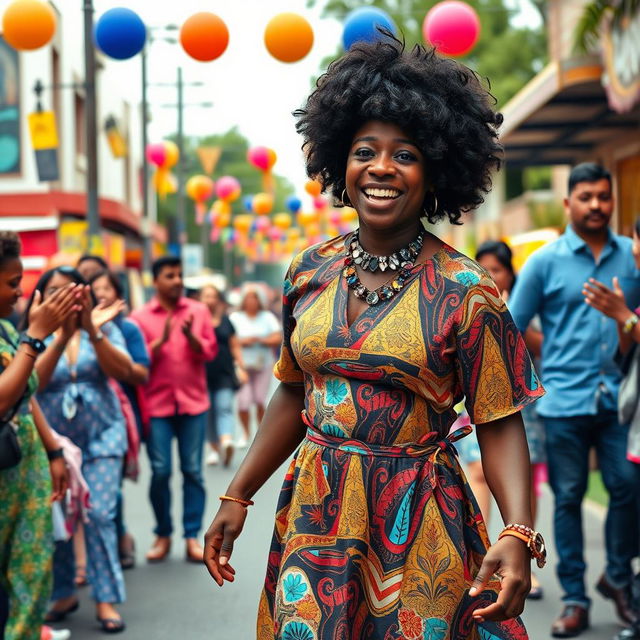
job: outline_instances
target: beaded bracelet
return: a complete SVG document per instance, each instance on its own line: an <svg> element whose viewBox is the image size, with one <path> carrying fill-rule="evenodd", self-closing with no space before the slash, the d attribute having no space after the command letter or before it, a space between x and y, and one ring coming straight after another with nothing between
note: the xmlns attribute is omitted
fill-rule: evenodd
<svg viewBox="0 0 640 640"><path fill-rule="evenodd" d="M245 500L240 498L224 495L218 497L222 501L230 501L235 502L241 505L246 508L255 504L253 500Z"/></svg>

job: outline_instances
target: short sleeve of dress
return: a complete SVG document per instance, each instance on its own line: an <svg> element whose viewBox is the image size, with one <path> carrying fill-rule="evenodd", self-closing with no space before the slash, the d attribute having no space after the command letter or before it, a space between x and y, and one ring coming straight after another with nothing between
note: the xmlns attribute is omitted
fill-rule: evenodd
<svg viewBox="0 0 640 640"><path fill-rule="evenodd" d="M496 420L517 412L543 395L544 390L539 381L524 341L513 320L496 286L488 275L483 275L479 282L468 289L459 312L456 330L457 370L459 382L465 397L465 404L472 423L477 425Z"/></svg>
<svg viewBox="0 0 640 640"><path fill-rule="evenodd" d="M286 384L295 385L302 385L304 381L304 375L296 360L291 344L291 336L295 326L295 320L293 312L298 294L298 287L296 281L296 273L299 262L300 256L296 256L290 266L285 277L283 288L282 311L282 319L283 341L279 359L274 366L274 373L277 379Z"/></svg>

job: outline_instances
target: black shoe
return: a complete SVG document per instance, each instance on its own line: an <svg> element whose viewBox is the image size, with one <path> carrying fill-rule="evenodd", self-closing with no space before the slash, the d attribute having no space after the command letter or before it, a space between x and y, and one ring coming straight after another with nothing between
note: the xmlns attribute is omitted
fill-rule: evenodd
<svg viewBox="0 0 640 640"><path fill-rule="evenodd" d="M589 613L587 608L577 605L566 605L560 617L552 624L551 633L552 637L567 638L577 636L589 628Z"/></svg>
<svg viewBox="0 0 640 640"><path fill-rule="evenodd" d="M61 610L49 610L45 616L45 623L56 623L64 620L66 616L78 610L79 606L79 601L76 600L74 604L70 605L68 608Z"/></svg>
<svg viewBox="0 0 640 640"><path fill-rule="evenodd" d="M617 588L610 584L603 574L596 586L596 590L605 598L613 601L616 609L616 613L622 622L629 625L633 625L637 618L631 606L630 588Z"/></svg>

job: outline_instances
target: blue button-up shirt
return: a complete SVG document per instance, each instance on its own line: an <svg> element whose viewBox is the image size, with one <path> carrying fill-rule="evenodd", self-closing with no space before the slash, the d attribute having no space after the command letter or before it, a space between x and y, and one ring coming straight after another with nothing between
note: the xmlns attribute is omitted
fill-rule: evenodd
<svg viewBox="0 0 640 640"><path fill-rule="evenodd" d="M632 240L609 232L608 240L597 263L588 245L568 226L562 236L534 253L523 267L509 301L509 307L516 325L524 333L534 315L539 314L544 335L542 354L542 377L547 393L536 405L539 414L548 417L560 417L597 414L599 400L604 400L614 409L621 374L612 360L618 345L617 327L615 321L586 304L582 293L583 285L591 277L611 287L614 275L620 278L639 278L632 254Z"/></svg>

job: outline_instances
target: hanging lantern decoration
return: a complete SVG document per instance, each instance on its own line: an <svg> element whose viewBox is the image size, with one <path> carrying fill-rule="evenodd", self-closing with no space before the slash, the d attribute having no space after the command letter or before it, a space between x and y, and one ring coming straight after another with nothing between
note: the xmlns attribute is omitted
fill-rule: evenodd
<svg viewBox="0 0 640 640"><path fill-rule="evenodd" d="M274 200L273 196L269 193L259 193L254 196L252 204L252 208L254 213L259 216L265 216L270 214L273 208Z"/></svg>
<svg viewBox="0 0 640 640"><path fill-rule="evenodd" d="M426 16L423 23L423 34L425 41L434 46L439 53L451 56L463 56L470 52L478 41L480 34L480 20L475 10L468 4L459 0L447 0L434 5Z"/></svg>
<svg viewBox="0 0 640 640"><path fill-rule="evenodd" d="M345 19L343 34L342 38L344 48L347 52L352 47L359 42L373 43L382 40L385 36L379 29L383 29L393 34L397 34L397 28L393 20L388 13L380 9L373 7L361 7L350 12Z"/></svg>
<svg viewBox="0 0 640 640"><path fill-rule="evenodd" d="M179 150L176 144L170 141L165 141L161 143L148 145L146 152L148 160L157 167L156 171L153 177L153 184L160 198L164 199L166 195L177 191L177 181L170 171L177 163L179 159Z"/></svg>
<svg viewBox="0 0 640 640"><path fill-rule="evenodd" d="M56 15L49 3L38 0L16 0L8 6L3 15L2 22L2 36L9 45L15 49L22 51L28 51L40 48L48 44L55 34L57 23Z"/></svg>
<svg viewBox="0 0 640 640"><path fill-rule="evenodd" d="M225 52L229 42L229 31L223 20L213 13L201 12L193 15L184 22L180 31L180 43L187 54L196 60L206 62L215 60Z"/></svg>
<svg viewBox="0 0 640 640"><path fill-rule="evenodd" d="M138 54L144 47L147 35L146 26L138 14L127 8L121 7L108 10L98 19L94 29L94 40L101 51L111 58L119 60L126 60Z"/></svg>
<svg viewBox="0 0 640 640"><path fill-rule="evenodd" d="M195 205L196 219L197 224L203 224L206 210L205 203L214 193L215 184L212 179L205 175L195 175L188 179L185 186L186 195L193 200Z"/></svg>
<svg viewBox="0 0 640 640"><path fill-rule="evenodd" d="M282 62L291 63L301 60L309 53L313 45L314 36L312 27L305 18L297 14L288 12L279 14L270 20L265 30L264 39L266 48L273 57Z"/></svg>
<svg viewBox="0 0 640 640"><path fill-rule="evenodd" d="M274 185L272 173L272 169L276 162L277 156L274 150L263 146L250 148L247 154L247 159L250 164L262 172L263 176L263 188L265 192L274 193Z"/></svg>

